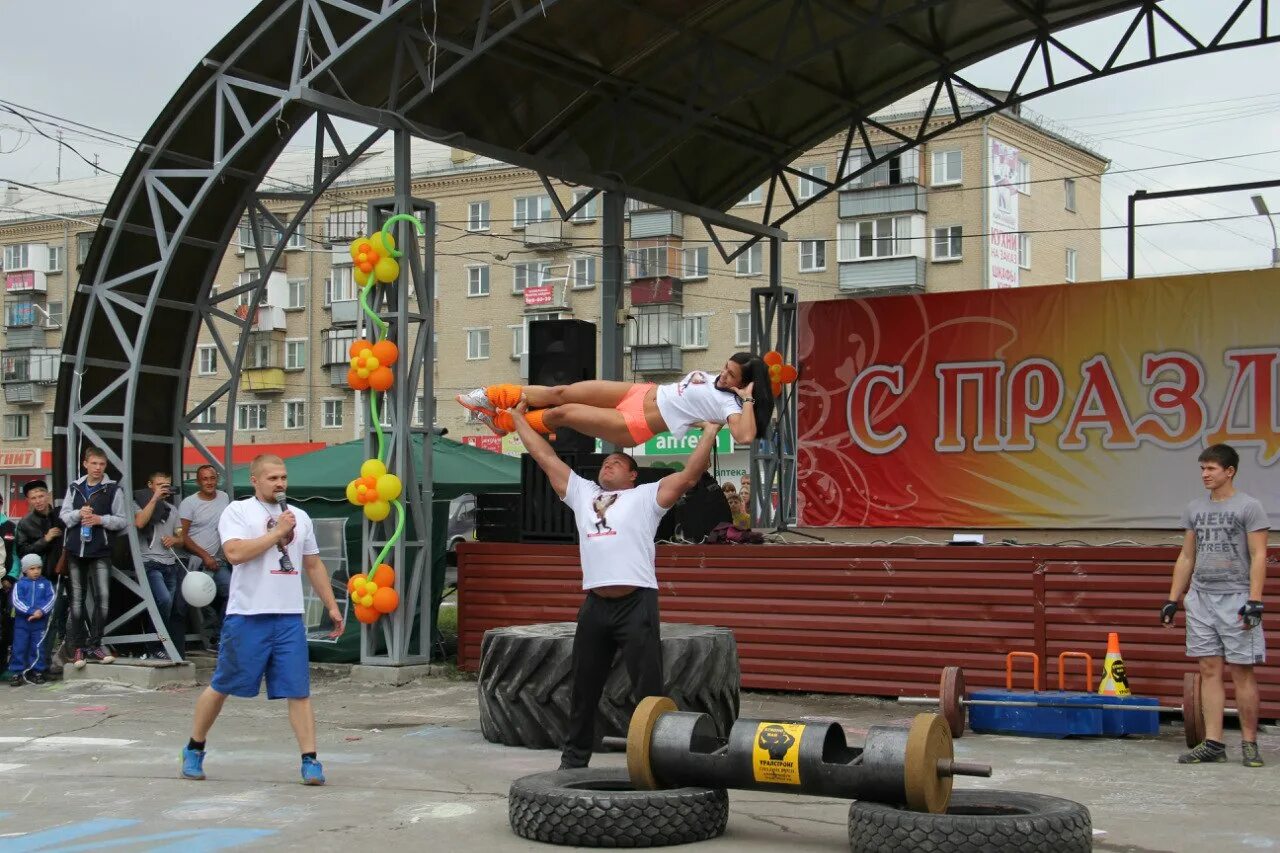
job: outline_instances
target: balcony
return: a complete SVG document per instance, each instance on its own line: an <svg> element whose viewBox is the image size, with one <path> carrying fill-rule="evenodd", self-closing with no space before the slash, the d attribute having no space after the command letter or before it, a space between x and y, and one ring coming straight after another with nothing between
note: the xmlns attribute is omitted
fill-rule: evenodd
<svg viewBox="0 0 1280 853"><path fill-rule="evenodd" d="M653 346L633 346L631 351L632 361L632 369L638 373L683 373L683 353L680 346L668 344Z"/></svg>
<svg viewBox="0 0 1280 853"><path fill-rule="evenodd" d="M683 280L672 276L657 277L634 280L630 286L632 305L683 304Z"/></svg>
<svg viewBox="0 0 1280 853"><path fill-rule="evenodd" d="M15 327L11 326L6 329L5 343L7 348L14 349L29 349L43 347L45 343L45 328L42 324L24 327Z"/></svg>
<svg viewBox="0 0 1280 853"><path fill-rule="evenodd" d="M34 382L7 382L3 385L5 402L12 405L33 404L44 405L43 396Z"/></svg>
<svg viewBox="0 0 1280 853"><path fill-rule="evenodd" d="M360 313L359 300L337 300L330 303L332 321L334 324L353 325L357 322Z"/></svg>
<svg viewBox="0 0 1280 853"><path fill-rule="evenodd" d="M880 216L907 213L926 213L928 209L928 192L916 182L874 187L841 192L839 202L839 216L846 219L851 218Z"/></svg>
<svg viewBox="0 0 1280 853"><path fill-rule="evenodd" d="M839 263L839 289L843 294L861 296L924 293L926 263L924 259L916 256L902 256L852 262Z"/></svg>
<svg viewBox="0 0 1280 853"><path fill-rule="evenodd" d="M656 209L637 210L631 213L629 239L639 239L672 237L683 238L683 215L675 211Z"/></svg>
<svg viewBox="0 0 1280 853"><path fill-rule="evenodd" d="M251 368L241 369L240 391L262 394L273 394L282 393L285 389L285 374L282 368L274 367L267 367L263 368Z"/></svg>
<svg viewBox="0 0 1280 853"><path fill-rule="evenodd" d="M524 228L524 246L531 248L548 251L563 248L570 245L570 240L566 239L565 224L559 217L552 219L527 222Z"/></svg>
<svg viewBox="0 0 1280 853"><path fill-rule="evenodd" d="M545 281L541 284L526 286L523 293L524 310L526 314L535 312L558 311L565 311L569 310L568 299L568 284L562 279L554 281Z"/></svg>
<svg viewBox="0 0 1280 853"><path fill-rule="evenodd" d="M259 332L284 331L287 327L285 311L281 308L273 305L259 305L250 324L250 332ZM242 319L249 319L249 306L241 305L236 308L236 316Z"/></svg>
<svg viewBox="0 0 1280 853"><path fill-rule="evenodd" d="M348 374L350 367L349 363L327 365L324 369L328 372L328 384L333 387L348 388Z"/></svg>
<svg viewBox="0 0 1280 853"><path fill-rule="evenodd" d="M5 272L5 291L10 294L19 293L47 293L46 273L41 270L28 269Z"/></svg>

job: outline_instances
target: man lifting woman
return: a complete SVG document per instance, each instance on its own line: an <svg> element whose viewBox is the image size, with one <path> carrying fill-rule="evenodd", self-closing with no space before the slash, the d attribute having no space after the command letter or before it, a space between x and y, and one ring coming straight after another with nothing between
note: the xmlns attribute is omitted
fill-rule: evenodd
<svg viewBox="0 0 1280 853"><path fill-rule="evenodd" d="M719 372L693 371L677 382L663 385L590 380L561 386L548 386L503 384L476 389L456 397L459 403L475 413L498 436L515 430L508 411L523 397L530 409L525 418L538 432L553 433L562 426L622 447L634 447L661 433L668 432L680 439L695 422L726 424L735 442L750 443L766 430L774 407L768 368L761 358L741 351L732 355Z"/></svg>

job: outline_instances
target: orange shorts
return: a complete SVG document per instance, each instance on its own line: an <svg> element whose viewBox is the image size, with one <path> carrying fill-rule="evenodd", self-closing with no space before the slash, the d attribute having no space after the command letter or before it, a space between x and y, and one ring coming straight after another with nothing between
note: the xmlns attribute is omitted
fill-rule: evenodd
<svg viewBox="0 0 1280 853"><path fill-rule="evenodd" d="M630 436L638 444L642 444L655 435L648 425L644 411L644 400L649 389L656 386L651 383L633 385L621 401L615 408L622 414Z"/></svg>

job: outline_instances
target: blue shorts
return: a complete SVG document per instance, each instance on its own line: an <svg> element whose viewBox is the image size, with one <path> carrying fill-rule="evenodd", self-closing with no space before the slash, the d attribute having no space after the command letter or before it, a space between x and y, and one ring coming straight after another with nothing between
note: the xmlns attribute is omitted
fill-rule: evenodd
<svg viewBox="0 0 1280 853"><path fill-rule="evenodd" d="M302 614L264 614L252 615L228 614L222 627L218 659L210 685L216 692L251 699L259 694L264 675L266 679L268 699L301 699L309 697L309 663L306 633Z"/></svg>

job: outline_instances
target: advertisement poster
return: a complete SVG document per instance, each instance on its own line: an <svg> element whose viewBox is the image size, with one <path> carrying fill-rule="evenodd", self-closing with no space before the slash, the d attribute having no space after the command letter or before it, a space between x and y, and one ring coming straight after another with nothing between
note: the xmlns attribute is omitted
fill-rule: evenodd
<svg viewBox="0 0 1280 853"><path fill-rule="evenodd" d="M989 286L996 289L1018 287L1020 283L1018 257L1018 239L1019 223L1017 182L1019 166L1019 150L995 139L990 139L990 165L988 241Z"/></svg>

